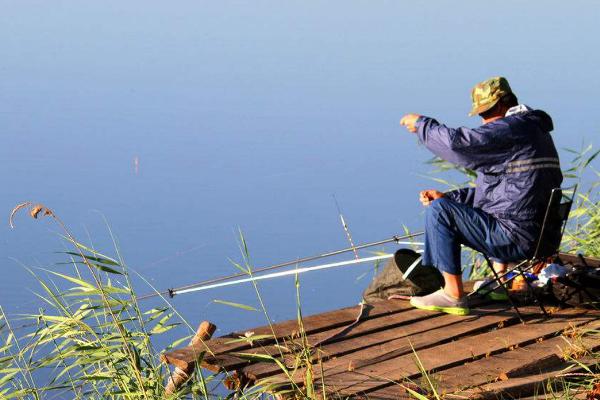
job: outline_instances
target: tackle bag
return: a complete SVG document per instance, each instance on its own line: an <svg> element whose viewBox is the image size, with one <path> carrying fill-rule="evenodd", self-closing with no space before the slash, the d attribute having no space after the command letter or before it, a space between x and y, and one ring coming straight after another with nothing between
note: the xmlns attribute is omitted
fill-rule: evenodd
<svg viewBox="0 0 600 400"><path fill-rule="evenodd" d="M420 260L406 280L403 277L405 271L416 261L422 256L420 254L410 249L400 249L395 252L394 256L379 273L377 273L370 284L363 293L363 297L365 301L370 302L383 299L388 299L391 295L421 296L430 294L444 286L444 280L442 275L437 268L429 266L422 266Z"/></svg>
<svg viewBox="0 0 600 400"><path fill-rule="evenodd" d="M564 277L552 278L550 282L551 284L551 292L561 305L566 305L575 307L592 308L597 308L600 301L600 272L598 269L586 268L576 268Z"/></svg>

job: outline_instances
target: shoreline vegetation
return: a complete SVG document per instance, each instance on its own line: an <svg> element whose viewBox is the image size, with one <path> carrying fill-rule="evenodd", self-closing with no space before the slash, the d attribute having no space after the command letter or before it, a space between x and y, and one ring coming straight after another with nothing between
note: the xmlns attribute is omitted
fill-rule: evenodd
<svg viewBox="0 0 600 400"><path fill-rule="evenodd" d="M64 251L65 263L73 266L70 273L60 273L50 270L25 268L40 285L39 300L44 306L39 312L21 317L29 324L27 329L17 329L13 320L9 319L0 304L0 399L122 399L191 398L195 399L230 398L244 399L275 398L272 394L278 388L260 385L225 396L219 396L216 389L227 376L223 374L209 374L197 367L190 380L175 393L169 395L164 388L172 373L160 359L161 353L187 343L196 330L164 298L165 306L149 309L141 306L132 285L132 278L115 243L115 256L108 256L78 241L52 210L43 205L26 202L15 207L10 216L11 227L16 217L27 210L32 218L48 218L56 224L71 250ZM563 243L562 251L579 252L587 256L600 257L600 202L597 191L600 180L600 173L593 168L592 163L599 153L588 146L580 151L568 150L574 157L570 167L564 171L565 178L581 183L585 174L593 174L592 182L579 191ZM314 399L323 388L323 381L313 379L315 366L311 361L313 354L303 330L299 280L296 275L296 313L300 334L300 346L295 355L297 368L304 367L306 385L299 387L292 381L280 392L292 398ZM424 368L422 382L416 382L422 390L416 391L407 386L406 390L417 399L442 398ZM243 262L234 266L251 278L253 269L244 235L239 233ZM155 348L155 341L175 329L188 332L182 338L161 349ZM579 377L577 384L589 391L600 386L600 377L590 371ZM257 285L253 283L260 309L268 325L273 325ZM483 270L472 253L467 263L474 266L469 273L471 279L481 277ZM279 357L254 355L277 365L289 376L294 372L281 363ZM434 159L436 174L455 168L446 163ZM473 176L472 172L463 170L468 184ZM448 181L434 176L436 183L451 185ZM250 307L240 304L222 302L232 307L245 308ZM253 341L259 339L251 335L237 340Z"/></svg>

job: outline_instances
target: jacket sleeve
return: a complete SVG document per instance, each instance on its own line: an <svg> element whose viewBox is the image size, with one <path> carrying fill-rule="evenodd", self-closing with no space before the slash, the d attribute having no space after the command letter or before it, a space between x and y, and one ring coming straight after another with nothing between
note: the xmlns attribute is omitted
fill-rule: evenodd
<svg viewBox="0 0 600 400"><path fill-rule="evenodd" d="M475 187L465 187L467 188L462 188L450 191L445 193L444 196L454 201L468 205L473 205L475 192Z"/></svg>
<svg viewBox="0 0 600 400"><path fill-rule="evenodd" d="M514 139L510 133L510 128L502 129L491 129L485 125L475 129L470 129L465 127L451 128L432 118L421 116L417 121L416 125L418 138L431 152L443 159L459 166L471 169L485 168L487 166L494 166L506 159L506 153L514 144Z"/></svg>

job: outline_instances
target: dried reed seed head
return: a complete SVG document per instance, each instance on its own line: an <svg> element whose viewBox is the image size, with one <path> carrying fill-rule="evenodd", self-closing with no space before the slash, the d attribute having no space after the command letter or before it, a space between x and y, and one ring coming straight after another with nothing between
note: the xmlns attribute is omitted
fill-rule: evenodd
<svg viewBox="0 0 600 400"><path fill-rule="evenodd" d="M37 219L39 214L43 211L43 215L50 215L50 211L47 209L41 204L37 204L32 207L30 211L30 216L35 219Z"/></svg>
<svg viewBox="0 0 600 400"><path fill-rule="evenodd" d="M31 202L25 202L20 204L19 204L13 208L13 209L10 214L9 219L9 226L12 228L14 228L13 220L14 216L19 210L28 206L31 205Z"/></svg>
<svg viewBox="0 0 600 400"><path fill-rule="evenodd" d="M35 219L37 219L38 214L41 212L43 207L40 205L36 205L32 207L30 211L30 216Z"/></svg>
<svg viewBox="0 0 600 400"><path fill-rule="evenodd" d="M29 207L30 211L29 213L32 218L37 219L41 212L42 216L50 216L54 217L55 215L53 211L42 204L35 204L32 202L28 201L19 204L13 208L10 214L9 219L9 226L14 229L14 218L17 212L22 209Z"/></svg>

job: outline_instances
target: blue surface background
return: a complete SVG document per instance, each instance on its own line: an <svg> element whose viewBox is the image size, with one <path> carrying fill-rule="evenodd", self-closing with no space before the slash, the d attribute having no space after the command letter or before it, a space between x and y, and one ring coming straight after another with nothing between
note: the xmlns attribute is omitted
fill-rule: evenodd
<svg viewBox="0 0 600 400"><path fill-rule="evenodd" d="M401 231L404 224L415 231L422 227L422 211L417 194L420 189L444 187L427 178L429 154L397 122L404 113L416 112L436 117L451 125L478 125L479 119L467 117L472 84L495 75L506 75L522 102L548 111L555 119L557 147L579 147L598 138L599 3L591 1L501 2L400 2L386 1L278 2L0 1L0 215L26 199L51 206L81 240L113 255L115 251L102 216L109 221L127 263L160 289L236 272L229 259L240 261L237 239L238 226L245 233L256 267L348 245L331 195L336 195L357 243L385 238ZM54 252L64 248L50 221L36 222L20 215L15 229L0 225L0 303L10 315L37 311L41 304L29 291L40 291L36 283L20 264L69 272L69 267L53 265L65 257ZM251 285L177 297L173 303L193 325L204 319L214 321L223 333L264 323L263 315L212 303L216 299L258 305ZM302 304L305 314L357 303L370 276L356 280L373 266L363 266L302 275ZM259 284L274 321L295 316L294 279L284 278ZM140 294L148 289L138 281Z"/></svg>

